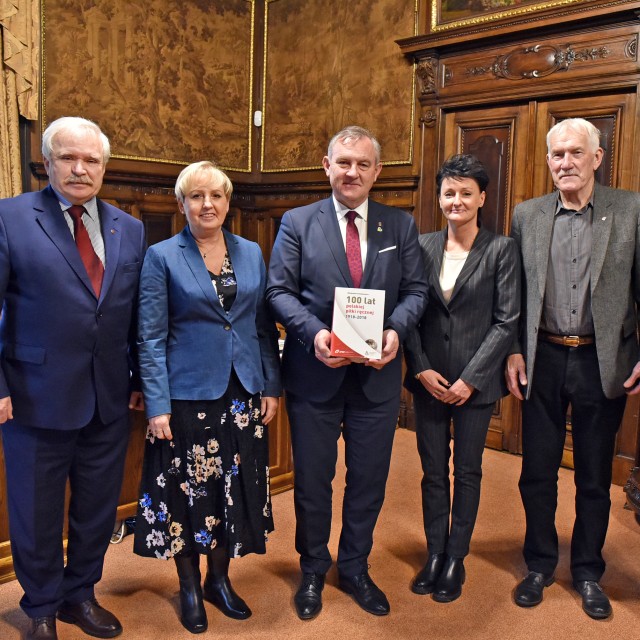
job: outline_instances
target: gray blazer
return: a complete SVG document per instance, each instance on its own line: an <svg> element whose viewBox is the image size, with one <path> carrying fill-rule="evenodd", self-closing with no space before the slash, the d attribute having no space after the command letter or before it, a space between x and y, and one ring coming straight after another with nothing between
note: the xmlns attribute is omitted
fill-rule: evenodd
<svg viewBox="0 0 640 640"><path fill-rule="evenodd" d="M593 240L591 262L591 301L597 353L603 390L608 399L624 394L623 383L638 360L638 318L637 305L640 299L640 194L595 184L593 207ZM511 235L518 243L522 257L524 293L520 336L511 349L511 353L521 353L525 356L527 377L529 384L525 394L528 399L533 378L538 330L541 318L546 282L552 232L558 194L554 193L526 201L515 207L512 223Z"/></svg>
<svg viewBox="0 0 640 640"><path fill-rule="evenodd" d="M460 274L457 279L449 303L444 300L439 280L448 229L419 236L429 289L428 305L416 329L410 332L405 343L407 366L406 387L414 393L427 393L422 384L414 378L416 374L427 369L435 369L452 384L459 378L476 388L467 404L491 404L507 393L502 373L505 358L516 335L520 308L520 263L516 244L512 239L480 228Z"/></svg>

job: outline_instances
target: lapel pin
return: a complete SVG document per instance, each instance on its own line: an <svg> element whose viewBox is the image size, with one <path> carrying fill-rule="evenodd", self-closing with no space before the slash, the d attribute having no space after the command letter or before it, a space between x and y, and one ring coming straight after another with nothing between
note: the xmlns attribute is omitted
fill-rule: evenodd
<svg viewBox="0 0 640 640"><path fill-rule="evenodd" d="M379 220L377 228L377 232L382 232L383 230L382 226L382 222L380 221Z"/></svg>
<svg viewBox="0 0 640 640"><path fill-rule="evenodd" d="M605 221L606 220L606 216L604 217L602 217L602 221Z"/></svg>

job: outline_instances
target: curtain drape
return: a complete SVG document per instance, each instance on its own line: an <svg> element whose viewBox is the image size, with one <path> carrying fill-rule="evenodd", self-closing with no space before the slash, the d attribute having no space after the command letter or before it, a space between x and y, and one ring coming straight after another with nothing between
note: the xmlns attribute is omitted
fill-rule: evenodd
<svg viewBox="0 0 640 640"><path fill-rule="evenodd" d="M0 74L0 198L10 197L18 194L22 191L19 130L19 115L30 120L36 120L38 115L39 61L40 39L40 0L0 0L0 51L1 55Z"/></svg>

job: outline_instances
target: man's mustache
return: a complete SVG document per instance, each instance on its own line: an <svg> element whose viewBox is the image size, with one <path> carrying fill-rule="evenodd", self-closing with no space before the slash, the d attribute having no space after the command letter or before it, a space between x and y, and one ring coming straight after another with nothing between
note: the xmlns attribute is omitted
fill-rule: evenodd
<svg viewBox="0 0 640 640"><path fill-rule="evenodd" d="M76 176L72 175L65 180L65 184L80 183L80 184L93 185L92 180L87 176Z"/></svg>

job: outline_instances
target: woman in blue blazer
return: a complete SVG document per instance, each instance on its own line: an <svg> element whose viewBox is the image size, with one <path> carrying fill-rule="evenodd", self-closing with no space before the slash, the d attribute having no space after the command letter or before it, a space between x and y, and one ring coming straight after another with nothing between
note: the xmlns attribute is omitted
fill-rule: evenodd
<svg viewBox="0 0 640 640"><path fill-rule="evenodd" d="M229 559L251 553L264 553L266 536L273 528L270 497L267 423L274 417L281 392L276 328L267 311L264 298L266 270L259 246L223 229L233 187L227 176L208 161L186 166L177 179L175 191L180 211L186 216L187 226L178 235L150 247L144 262L140 282L138 330L139 364L147 416L149 420L134 546L136 554L175 560L180 583L181 623L192 633L204 632L208 626L202 598L214 603L225 615L242 620L252 615L248 606L234 591L228 579ZM207 575L201 587L199 564L201 554L207 556Z"/></svg>
<svg viewBox="0 0 640 640"><path fill-rule="evenodd" d="M514 338L520 310L520 267L517 246L513 239L492 233L480 226L480 213L489 179L484 167L473 155L457 155L445 162L439 172L436 181L441 209L448 222L444 230L419 237L429 288L428 304L417 328L408 336L405 347L408 369L405 386L413 391L418 448L423 468L422 493L424 524L429 554L427 562L412 584L414 593L429 594L438 602L450 602L460 596L465 576L463 561L468 552L479 504L483 449L494 404L506 391L502 374L504 360ZM454 492L451 502L449 468L452 421L453 425Z"/></svg>

